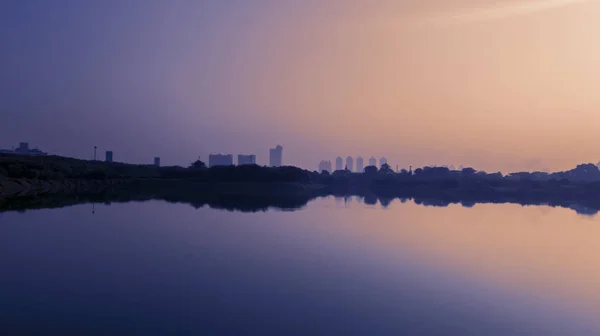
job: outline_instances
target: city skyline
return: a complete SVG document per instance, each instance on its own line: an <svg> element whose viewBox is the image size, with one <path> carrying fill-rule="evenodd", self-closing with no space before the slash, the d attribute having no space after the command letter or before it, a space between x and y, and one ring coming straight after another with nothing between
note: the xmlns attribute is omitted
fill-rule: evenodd
<svg viewBox="0 0 600 336"><path fill-rule="evenodd" d="M205 161L200 156L196 159L204 162L209 167L220 166L261 165L255 154L237 154L237 160L234 160L234 155L225 153L211 153ZM318 172L326 171L332 173L338 170L345 170L356 173L360 173L364 172L364 159L360 156L356 157L348 156L345 160L341 157L337 157L335 161L336 169L333 169L333 165L331 160L321 160L317 166L316 170L309 168L301 168ZM42 151L37 148L31 149L28 142L20 142L18 147L10 149L0 149L0 154L13 154L29 156L39 156L54 155L63 156L58 153L47 153ZM271 154L275 153L275 155L269 157L269 164L262 164L262 166L276 167L292 165L282 163L283 146L278 145L270 150ZM557 173L562 171L539 170L503 172L494 170L488 171L474 167L467 166L468 168L479 172L505 175L526 173L538 174ZM431 164L417 168L446 168L451 171L460 171L467 167L459 164L457 169L453 164ZM383 164L387 164L391 167L386 157L380 157L378 166L376 157L370 157L368 161L368 166L373 166L379 169ZM105 153L103 161L109 163L116 162L128 164L140 164L121 160L114 161L113 151L105 151ZM413 164L405 165L395 164L395 173L405 172L411 174L413 173ZM154 157L151 164L158 167L162 167L161 161L161 157ZM600 168L600 161L596 163L590 162L581 162L577 166L590 164ZM94 146L94 156L98 148ZM92 158L89 160L98 160L98 158ZM146 165L151 163L144 162Z"/></svg>

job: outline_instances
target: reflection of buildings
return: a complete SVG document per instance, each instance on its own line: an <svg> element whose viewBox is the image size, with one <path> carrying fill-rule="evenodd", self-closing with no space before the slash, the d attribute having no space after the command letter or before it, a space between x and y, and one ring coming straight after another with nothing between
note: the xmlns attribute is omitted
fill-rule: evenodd
<svg viewBox="0 0 600 336"><path fill-rule="evenodd" d="M109 163L113 162L113 152L111 151L106 151L105 156L105 162Z"/></svg>
<svg viewBox="0 0 600 336"><path fill-rule="evenodd" d="M233 165L233 156L230 154L210 154L209 157L209 167L220 166L228 166Z"/></svg>
<svg viewBox="0 0 600 336"><path fill-rule="evenodd" d="M344 169L343 164L343 159L341 157L337 157L339 158L336 158L336 171L338 170L342 170Z"/></svg>
<svg viewBox="0 0 600 336"><path fill-rule="evenodd" d="M256 164L256 156L252 154L248 155L238 154L238 165L252 165Z"/></svg>
<svg viewBox="0 0 600 336"><path fill-rule="evenodd" d="M385 157L381 157L379 161L380 162L380 166L384 166L382 165L387 164L387 159Z"/></svg>
<svg viewBox="0 0 600 336"><path fill-rule="evenodd" d="M377 166L377 161L375 157L371 157L368 162L368 165L371 166Z"/></svg>
<svg viewBox="0 0 600 336"><path fill-rule="evenodd" d="M353 171L354 165L354 161L352 157L350 156L349 155L346 159L346 169L350 171Z"/></svg>
<svg viewBox="0 0 600 336"><path fill-rule="evenodd" d="M18 148L10 150L0 150L0 153L5 154L14 154L18 155L35 156L46 156L47 154L46 152L42 152L42 151L36 148L34 149L30 149L29 147L29 143L25 142L21 142Z"/></svg>
<svg viewBox="0 0 600 336"><path fill-rule="evenodd" d="M274 148L270 149L269 165L272 167L277 167L282 166L282 155L283 147L279 145Z"/></svg>
<svg viewBox="0 0 600 336"><path fill-rule="evenodd" d="M332 172L332 165L331 161L321 161L318 166L319 172L320 173L324 171L326 171L330 173Z"/></svg>
<svg viewBox="0 0 600 336"><path fill-rule="evenodd" d="M364 162L363 158L359 156L356 160L356 172L361 173L364 171Z"/></svg>

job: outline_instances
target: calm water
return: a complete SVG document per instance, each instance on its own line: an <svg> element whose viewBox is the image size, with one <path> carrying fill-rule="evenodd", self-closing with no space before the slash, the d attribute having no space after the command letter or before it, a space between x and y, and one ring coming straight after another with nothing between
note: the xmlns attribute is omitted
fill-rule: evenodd
<svg viewBox="0 0 600 336"><path fill-rule="evenodd" d="M455 205L443 209L395 201L386 209L354 200L347 203L331 198L312 201L306 208L291 212L239 213L158 202L100 205L82 205L56 210L40 210L0 215L0 334L64 334L149 335L154 334L243 335L600 335L600 218L582 216L569 209L512 205L478 205L470 209Z"/></svg>

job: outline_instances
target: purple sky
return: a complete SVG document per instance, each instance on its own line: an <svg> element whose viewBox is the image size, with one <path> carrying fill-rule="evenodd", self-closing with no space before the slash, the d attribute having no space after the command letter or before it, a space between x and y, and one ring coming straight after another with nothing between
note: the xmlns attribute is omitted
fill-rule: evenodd
<svg viewBox="0 0 600 336"><path fill-rule="evenodd" d="M50 153L90 159L95 144L101 153L112 149L116 161L150 163L158 155L164 164L185 165L212 152L256 153L259 165L268 163L268 148L283 144L285 163L315 170L319 161L339 156L386 157L392 166L467 165L488 171L553 170L569 169L579 163L600 161L598 146L600 59L597 37L600 2L582 0L329 0L0 0L0 148L9 148L24 140Z"/></svg>
<svg viewBox="0 0 600 336"><path fill-rule="evenodd" d="M23 140L52 153L83 158L91 157L94 144L101 150L114 150L116 159L128 162L150 162L154 156L162 156L164 164L186 164L198 156L214 151L234 151L239 143L240 150L253 151L263 155L279 140L276 133L269 135L262 129L247 129L241 124L236 124L235 111L224 111L217 89L222 89L228 66L234 56L228 46L237 29L242 29L253 16L254 8L248 8L246 1L221 1L103 0L81 1L76 0L34 1L9 0L0 2L0 115L4 121L0 127L0 147L9 148ZM197 99L192 102L185 95L191 90ZM253 146L246 146L251 138Z"/></svg>

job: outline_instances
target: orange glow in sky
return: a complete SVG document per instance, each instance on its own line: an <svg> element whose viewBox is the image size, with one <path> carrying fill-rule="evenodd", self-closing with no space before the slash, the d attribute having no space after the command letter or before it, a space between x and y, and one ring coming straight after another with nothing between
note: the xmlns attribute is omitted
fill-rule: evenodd
<svg viewBox="0 0 600 336"><path fill-rule="evenodd" d="M26 140L52 153L87 158L93 146L114 151L126 162L146 163L155 156L161 156L165 164L186 164L211 152L255 153L259 164L268 163L268 149L280 143L284 148L284 163L315 170L319 161L343 156L386 157L392 166L465 165L488 171L567 170L581 163L600 162L600 42L600 0L349 0L159 1L129 0L126 5L101 1L92 6L77 1L57 4L41 1L29 4L7 3L0 11L0 41L3 47L0 83L5 88L1 106L12 126L0 130L0 149Z"/></svg>
<svg viewBox="0 0 600 336"><path fill-rule="evenodd" d="M580 162L599 162L600 89L600 46L597 42L597 33L600 29L600 1L488 1L489 6L467 1L443 1L397 5L391 1L382 1L372 6L363 1L333 2L329 5L313 2L304 6L277 6L269 20L255 23L252 29L240 31L236 43L240 61L232 65L237 81L230 89L234 108L253 106L265 115L248 115L248 123L252 126L252 120L268 120L271 124L316 140L321 145L318 157L296 157L298 161L315 161L340 155L384 155L393 163L417 166L431 164L463 164L491 170L569 169ZM460 20L462 24L430 24L433 17ZM286 151L301 153L301 145L288 144Z"/></svg>

